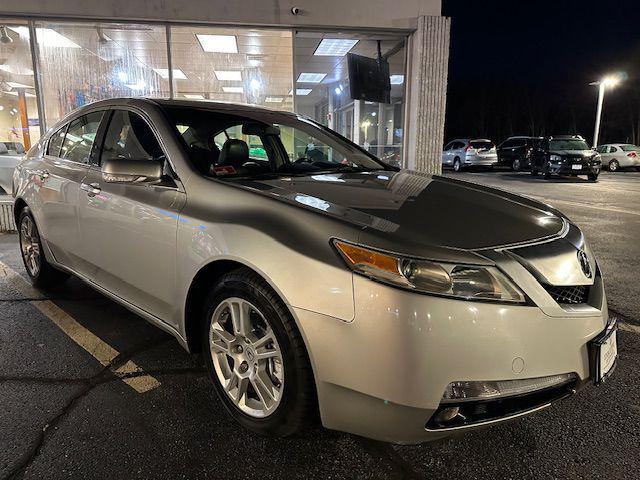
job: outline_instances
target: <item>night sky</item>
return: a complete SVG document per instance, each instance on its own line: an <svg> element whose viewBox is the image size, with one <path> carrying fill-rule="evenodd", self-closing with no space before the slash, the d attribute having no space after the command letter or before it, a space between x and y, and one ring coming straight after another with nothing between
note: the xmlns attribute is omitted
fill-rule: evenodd
<svg viewBox="0 0 640 480"><path fill-rule="evenodd" d="M452 18L449 82L445 133L446 139L471 136L486 136L497 142L512 134L549 134L580 133L590 141L593 133L597 88L588 84L611 72L623 72L628 78L617 88L606 93L600 141L640 141L640 0L605 1L491 0L443 0L443 14Z"/></svg>

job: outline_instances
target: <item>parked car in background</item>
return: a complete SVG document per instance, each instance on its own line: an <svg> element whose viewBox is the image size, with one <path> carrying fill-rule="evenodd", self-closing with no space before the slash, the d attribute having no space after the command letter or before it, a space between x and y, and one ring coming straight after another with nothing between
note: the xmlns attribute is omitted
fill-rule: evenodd
<svg viewBox="0 0 640 480"><path fill-rule="evenodd" d="M632 144L606 144L598 146L597 150L601 157L602 165L610 171L613 172L626 168L635 168L640 170L640 147Z"/></svg>
<svg viewBox="0 0 640 480"><path fill-rule="evenodd" d="M512 136L503 141L497 148L498 161L497 165L510 167L514 171L529 169L531 164L531 155L534 149L539 146L542 137L521 136Z"/></svg>
<svg viewBox="0 0 640 480"><path fill-rule="evenodd" d="M295 114L242 105L159 99L114 99L90 104L64 118L47 133L16 168L14 196L20 248L28 276L37 287L58 286L70 273L174 336L188 351L201 352L221 403L240 424L262 434L283 436L297 433L318 415L326 427L386 441L414 444L534 413L594 382L599 383L613 371L617 355L615 318L609 319L603 281L597 262L580 229L553 207L489 187L390 167L330 129ZM296 143L306 145L310 136L323 157L295 154ZM220 149L213 140L224 136ZM266 152L251 153L250 145Z"/></svg>
<svg viewBox="0 0 640 480"><path fill-rule="evenodd" d="M479 166L492 167L497 163L498 159L494 142L487 139L456 139L445 145L442 155L442 162L443 166L451 166L456 173L467 167Z"/></svg>
<svg viewBox="0 0 640 480"><path fill-rule="evenodd" d="M543 174L548 180L553 174L568 175L586 175L590 181L597 181L601 168L601 157L596 151L592 149L580 135L562 135L545 137L541 140L539 148L533 150L531 158L531 175Z"/></svg>
<svg viewBox="0 0 640 480"><path fill-rule="evenodd" d="M13 172L17 164L18 164L24 153L24 148L21 143L13 142L0 142L0 190L0 194L3 194L2 190L6 193L11 193Z"/></svg>

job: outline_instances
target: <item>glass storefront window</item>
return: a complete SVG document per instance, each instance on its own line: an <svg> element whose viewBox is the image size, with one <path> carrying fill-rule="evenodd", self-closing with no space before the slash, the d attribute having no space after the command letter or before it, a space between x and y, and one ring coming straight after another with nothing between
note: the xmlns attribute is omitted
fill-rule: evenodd
<svg viewBox="0 0 640 480"><path fill-rule="evenodd" d="M406 55L405 38L397 36L297 31L294 38L295 45L296 111L313 119L335 130L385 161L401 167L404 126L405 59ZM352 99L349 84L347 53L352 53L372 58L377 58L378 40L382 57L388 61L391 87L391 102L387 104Z"/></svg>
<svg viewBox="0 0 640 480"><path fill-rule="evenodd" d="M29 39L29 30L26 22L7 21L7 23L0 19L0 87L0 143L0 155L14 156L22 154L40 138L39 120L33 68Z"/></svg>
<svg viewBox="0 0 640 480"><path fill-rule="evenodd" d="M179 76L174 76L175 98L237 102L261 105L280 110L293 110L292 87L292 35L290 30L272 29L193 27L171 27L171 45L173 69L183 73Z"/></svg>
<svg viewBox="0 0 640 480"><path fill-rule="evenodd" d="M36 31L39 53L46 122L50 126L69 112L92 101L115 97L136 96L169 97L166 31L163 26L130 24L100 23L36 22Z"/></svg>

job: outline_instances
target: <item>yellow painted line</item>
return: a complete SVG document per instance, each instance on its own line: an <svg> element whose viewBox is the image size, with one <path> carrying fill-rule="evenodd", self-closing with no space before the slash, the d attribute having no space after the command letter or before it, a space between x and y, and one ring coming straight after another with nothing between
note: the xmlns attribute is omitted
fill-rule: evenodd
<svg viewBox="0 0 640 480"><path fill-rule="evenodd" d="M4 263L0 261L0 280L25 297L31 299L30 303L34 306L76 343L90 354L104 366L109 365L120 353L79 323L70 315L51 301L46 299L42 293L33 287L30 283ZM160 386L160 382L149 374L123 379L124 382L139 393L144 393ZM130 360L114 371L115 375L120 375L143 371L141 367Z"/></svg>

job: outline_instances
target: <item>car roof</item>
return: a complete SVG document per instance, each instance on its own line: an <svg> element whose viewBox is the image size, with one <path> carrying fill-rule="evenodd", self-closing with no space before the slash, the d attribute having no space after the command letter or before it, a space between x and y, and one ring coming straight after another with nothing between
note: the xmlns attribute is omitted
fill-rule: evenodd
<svg viewBox="0 0 640 480"><path fill-rule="evenodd" d="M575 139L584 140L584 138L580 135L551 135L546 138L551 139L557 139L562 140Z"/></svg>
<svg viewBox="0 0 640 480"><path fill-rule="evenodd" d="M507 138L507 140L514 139L541 139L544 137L538 136L533 136L519 135L517 136L511 136Z"/></svg>

